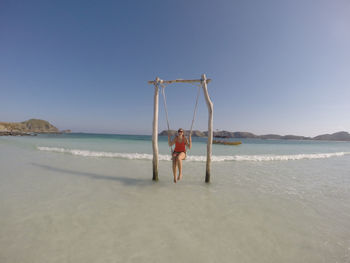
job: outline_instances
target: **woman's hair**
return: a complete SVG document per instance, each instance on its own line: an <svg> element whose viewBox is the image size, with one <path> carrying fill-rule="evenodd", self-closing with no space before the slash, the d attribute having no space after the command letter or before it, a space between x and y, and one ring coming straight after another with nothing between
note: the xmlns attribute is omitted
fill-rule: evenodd
<svg viewBox="0 0 350 263"><path fill-rule="evenodd" d="M185 131L181 128L180 129L179 127L178 132L182 131L183 132Z"/></svg>

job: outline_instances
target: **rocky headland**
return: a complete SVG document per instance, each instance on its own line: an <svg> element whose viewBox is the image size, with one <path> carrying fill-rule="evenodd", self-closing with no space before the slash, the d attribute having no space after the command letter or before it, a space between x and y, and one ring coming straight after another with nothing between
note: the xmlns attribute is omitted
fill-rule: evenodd
<svg viewBox="0 0 350 263"><path fill-rule="evenodd" d="M284 140L316 140L339 141L350 141L350 133L343 131L331 134L325 134L314 137L309 137L293 135L283 135L285 136L274 134L260 135L256 135L252 133L246 132L239 132L219 131L215 131L212 135L216 138L224 138L228 139L232 138L237 139L251 138L256 139L266 139L271 140L275 139ZM203 132L197 130L192 132L192 137L207 137L208 133L207 131ZM168 132L166 129L159 134L161 136L167 136ZM174 130L170 130L170 133L172 136L176 134L177 131ZM184 135L188 136L190 131L186 130Z"/></svg>
<svg viewBox="0 0 350 263"><path fill-rule="evenodd" d="M54 134L67 133L71 131L69 130L61 131L47 121L38 119L30 119L30 120L22 122L14 123L16 122L0 122L0 135L9 136L16 136L35 135L41 133L47 133Z"/></svg>

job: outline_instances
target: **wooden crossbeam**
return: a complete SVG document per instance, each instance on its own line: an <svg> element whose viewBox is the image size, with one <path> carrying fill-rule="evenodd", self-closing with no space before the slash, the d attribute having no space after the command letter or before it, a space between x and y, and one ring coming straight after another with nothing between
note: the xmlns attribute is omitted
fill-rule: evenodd
<svg viewBox="0 0 350 263"><path fill-rule="evenodd" d="M179 79L175 79L177 80L159 80L159 83L171 84L172 83L201 83L202 81L201 79L189 80ZM148 81L148 84L157 84L157 81L155 80L153 81ZM206 82L208 83L212 80L210 79L206 79Z"/></svg>

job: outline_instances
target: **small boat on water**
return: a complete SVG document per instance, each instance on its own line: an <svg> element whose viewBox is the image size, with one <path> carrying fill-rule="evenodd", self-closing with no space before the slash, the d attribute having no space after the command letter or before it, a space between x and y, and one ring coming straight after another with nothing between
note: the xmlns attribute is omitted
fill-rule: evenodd
<svg viewBox="0 0 350 263"><path fill-rule="evenodd" d="M213 144L217 144L232 145L239 145L243 143L239 141L231 141L217 140L213 140Z"/></svg>

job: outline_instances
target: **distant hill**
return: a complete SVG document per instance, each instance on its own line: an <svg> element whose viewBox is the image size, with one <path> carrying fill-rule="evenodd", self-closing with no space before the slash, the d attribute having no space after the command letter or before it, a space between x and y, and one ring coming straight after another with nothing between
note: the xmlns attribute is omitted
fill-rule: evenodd
<svg viewBox="0 0 350 263"><path fill-rule="evenodd" d="M312 139L316 140L322 140L339 141L350 141L350 134L348 132L342 131L340 132L339 132L331 134L326 134L317 136Z"/></svg>
<svg viewBox="0 0 350 263"><path fill-rule="evenodd" d="M283 136L275 134L268 134L266 135L261 135L260 138L263 139L282 139Z"/></svg>
<svg viewBox="0 0 350 263"><path fill-rule="evenodd" d="M0 122L0 132L7 135L20 135L26 133L60 133L60 131L54 126L47 121L43 120L35 119L30 119L30 120L22 122L17 123L5 122Z"/></svg>
<svg viewBox="0 0 350 263"><path fill-rule="evenodd" d="M195 130L193 131L192 132L192 136L195 137L205 137L208 136L204 133L200 131L196 130ZM163 136L167 136L168 134L168 130L165 130L163 131L158 135ZM170 135L173 136L178 133L177 132L176 130L175 130L170 130ZM190 132L190 130L184 130L185 137L186 136L188 136Z"/></svg>
<svg viewBox="0 0 350 263"><path fill-rule="evenodd" d="M281 139L292 140L309 140L312 138L308 137L293 135L286 135L281 137L283 138Z"/></svg>
<svg viewBox="0 0 350 263"><path fill-rule="evenodd" d="M267 139L273 139L296 140L320 140L343 141L350 141L350 134L347 132L339 132L332 134L327 134L321 135L314 137L309 137L293 135L283 135L285 136L274 134L260 135L256 135L252 133L246 132L239 132L219 131L213 132L213 136L217 138L240 138L240 139L244 138ZM207 131L203 132L197 131L193 131L192 137L207 137L208 133ZM167 135L167 130L163 130L159 135ZM173 136L177 131L171 130L170 134ZM189 135L189 131L185 131L185 135Z"/></svg>

